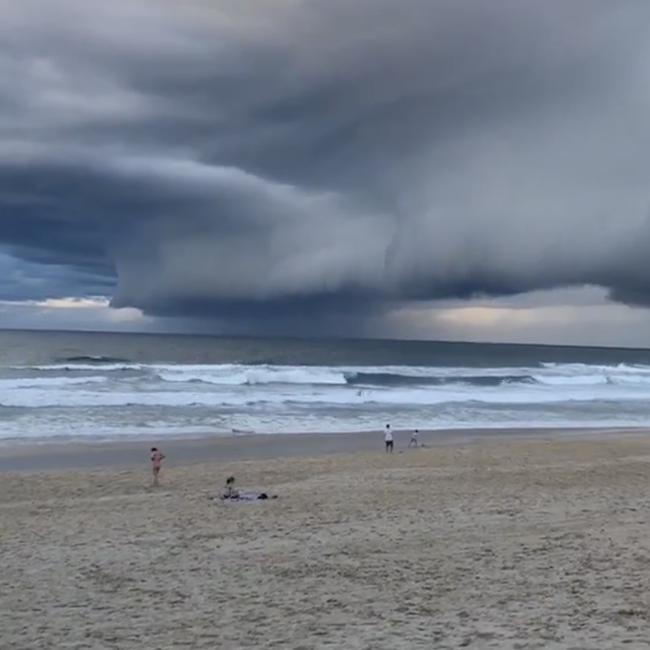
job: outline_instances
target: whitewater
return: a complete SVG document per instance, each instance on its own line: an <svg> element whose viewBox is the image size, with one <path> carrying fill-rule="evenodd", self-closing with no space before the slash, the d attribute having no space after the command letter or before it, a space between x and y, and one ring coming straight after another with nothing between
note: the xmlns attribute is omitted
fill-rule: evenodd
<svg viewBox="0 0 650 650"><path fill-rule="evenodd" d="M650 421L650 363L588 363L536 361L525 365L419 365L403 364L361 365L261 363L165 363L100 356L80 355L43 363L5 363L0 366L0 439L6 441L44 439L114 439L118 437L245 433L312 432L378 430L388 421L396 428L442 429L547 427L644 426Z"/></svg>

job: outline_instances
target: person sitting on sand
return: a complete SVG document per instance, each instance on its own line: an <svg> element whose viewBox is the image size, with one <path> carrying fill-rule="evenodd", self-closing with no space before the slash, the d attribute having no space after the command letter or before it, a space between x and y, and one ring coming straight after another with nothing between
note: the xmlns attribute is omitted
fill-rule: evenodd
<svg viewBox="0 0 650 650"><path fill-rule="evenodd" d="M151 447L151 457L153 476L153 487L158 487L159 483L159 476L163 460L165 459L165 455L161 452L155 447Z"/></svg>
<svg viewBox="0 0 650 650"><path fill-rule="evenodd" d="M418 447L418 441L419 431L420 430L416 429L411 433L411 438L409 442L409 447L413 446Z"/></svg>
<svg viewBox="0 0 650 650"><path fill-rule="evenodd" d="M269 496L266 492L242 491L237 490L234 486L235 480L235 476L229 476L226 481L226 487L224 492L221 496L221 500L240 501L250 501L272 499L277 498L277 495L273 495Z"/></svg>
<svg viewBox="0 0 650 650"><path fill-rule="evenodd" d="M393 439L393 435L390 428L390 424L386 424L384 440L385 440L385 449L386 453L393 453L394 442Z"/></svg>
<svg viewBox="0 0 650 650"><path fill-rule="evenodd" d="M240 495L234 486L235 480L234 476L227 477L225 490L221 498L228 499L236 498Z"/></svg>

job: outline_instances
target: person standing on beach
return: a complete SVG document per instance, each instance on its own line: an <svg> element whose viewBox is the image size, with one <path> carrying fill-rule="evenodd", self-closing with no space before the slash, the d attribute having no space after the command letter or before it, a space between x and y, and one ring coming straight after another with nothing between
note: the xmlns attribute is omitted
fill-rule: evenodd
<svg viewBox="0 0 650 650"><path fill-rule="evenodd" d="M162 464L162 462L165 457L165 455L155 447L151 447L151 457L153 476L153 487L159 487L159 476Z"/></svg>
<svg viewBox="0 0 650 650"><path fill-rule="evenodd" d="M385 449L386 453L393 453L393 449L394 445L393 436L392 432L390 428L390 424L386 424L384 440L385 440Z"/></svg>
<svg viewBox="0 0 650 650"><path fill-rule="evenodd" d="M409 442L409 447L413 446L418 447L418 441L419 431L420 430L416 429L411 433L411 438Z"/></svg>

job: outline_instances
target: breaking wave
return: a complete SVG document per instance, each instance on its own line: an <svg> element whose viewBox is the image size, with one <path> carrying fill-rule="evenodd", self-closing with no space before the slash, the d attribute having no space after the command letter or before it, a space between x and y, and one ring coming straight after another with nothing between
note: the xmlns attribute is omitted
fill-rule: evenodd
<svg viewBox="0 0 650 650"><path fill-rule="evenodd" d="M650 422L650 365L605 365L541 363L535 365L506 367L378 366L327 366L258 364L198 364L140 363L108 357L70 357L52 364L0 367L0 438L26 431L45 437L53 430L93 436L98 430L143 428L154 431L175 430L230 431L234 429L265 431L353 430L374 427L386 418L403 425L423 428L628 425Z"/></svg>
<svg viewBox="0 0 650 650"><path fill-rule="evenodd" d="M103 364L106 363L123 363L128 362L128 360L114 357L99 355L79 355L77 356L70 356L61 358L59 361L72 364L83 363Z"/></svg>

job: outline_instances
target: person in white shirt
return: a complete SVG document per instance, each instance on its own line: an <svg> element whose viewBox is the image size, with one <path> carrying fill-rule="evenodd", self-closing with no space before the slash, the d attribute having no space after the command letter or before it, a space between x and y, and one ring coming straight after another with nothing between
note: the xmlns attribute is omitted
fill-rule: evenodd
<svg viewBox="0 0 650 650"><path fill-rule="evenodd" d="M384 438L385 442L385 449L386 453L393 453L393 449L394 445L393 436L392 432L390 428L390 424L387 424L385 430L385 434Z"/></svg>
<svg viewBox="0 0 650 650"><path fill-rule="evenodd" d="M418 445L418 441L419 431L420 430L416 429L411 433L411 438L409 442L409 447L413 446L417 447Z"/></svg>

